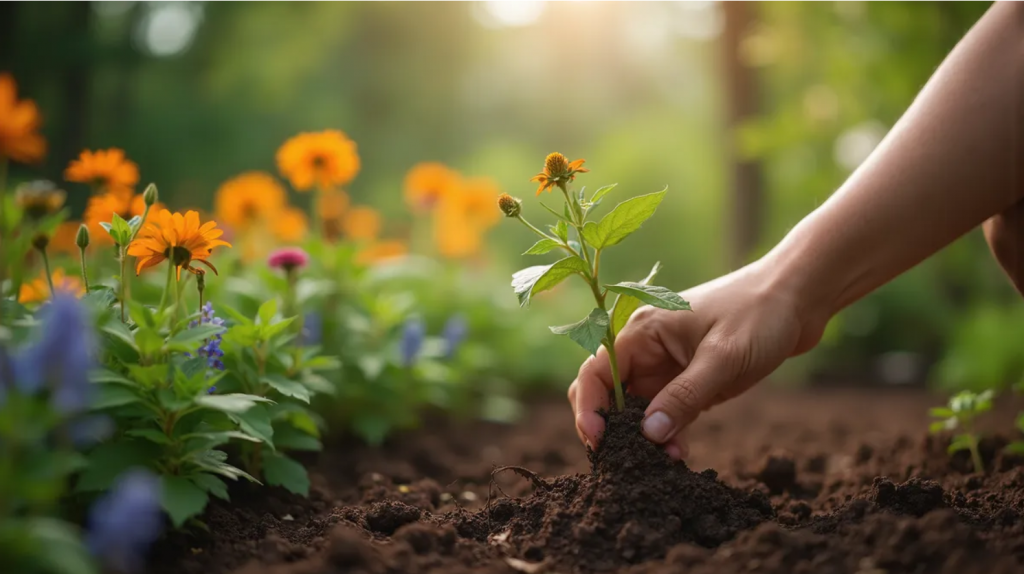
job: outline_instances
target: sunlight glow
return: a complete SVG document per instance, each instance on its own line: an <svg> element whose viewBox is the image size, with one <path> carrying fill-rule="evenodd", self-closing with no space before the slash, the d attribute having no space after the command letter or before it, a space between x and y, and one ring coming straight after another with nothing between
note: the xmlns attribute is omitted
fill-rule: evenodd
<svg viewBox="0 0 1024 574"><path fill-rule="evenodd" d="M536 22L545 10L545 2L541 0L486 0L474 7L474 14L480 23L491 28L527 26Z"/></svg>
<svg viewBox="0 0 1024 574"><path fill-rule="evenodd" d="M166 57L184 52L192 43L203 15L203 8L199 3L167 2L147 5L148 11L143 18L137 30L139 44L148 52L156 56Z"/></svg>

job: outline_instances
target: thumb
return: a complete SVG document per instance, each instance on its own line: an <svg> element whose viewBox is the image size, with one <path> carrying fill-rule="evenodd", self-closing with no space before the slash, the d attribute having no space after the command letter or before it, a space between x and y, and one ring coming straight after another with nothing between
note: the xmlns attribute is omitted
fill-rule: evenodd
<svg viewBox="0 0 1024 574"><path fill-rule="evenodd" d="M732 383L739 374L734 354L731 350L705 340L696 351L690 364L661 390L648 406L642 426L643 433L648 440L657 444L665 443L693 422L721 391Z"/></svg>

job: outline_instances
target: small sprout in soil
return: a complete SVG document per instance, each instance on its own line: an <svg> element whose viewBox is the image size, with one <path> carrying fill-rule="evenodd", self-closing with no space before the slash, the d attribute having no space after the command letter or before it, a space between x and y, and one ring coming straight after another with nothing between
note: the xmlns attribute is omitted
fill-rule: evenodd
<svg viewBox="0 0 1024 574"><path fill-rule="evenodd" d="M1018 455L1024 455L1024 440L1018 440L1007 445L1006 450L1007 452ZM1024 413L1020 413L1017 418L1015 424L1018 430L1024 433Z"/></svg>
<svg viewBox="0 0 1024 574"><path fill-rule="evenodd" d="M963 391L951 397L947 407L938 407L930 409L930 415L938 420L929 425L931 433L960 430L959 434L954 435L948 449L949 454L964 450L970 451L974 472L984 472L984 466L978 448L979 439L973 428L974 421L978 416L992 408L993 391L988 390L980 393L976 393L969 391Z"/></svg>
<svg viewBox="0 0 1024 574"><path fill-rule="evenodd" d="M561 210L540 204L557 219L556 224L548 226L546 231L528 222L524 216L523 201L503 193L498 200L498 209L508 218L517 220L540 238L524 255L543 255L556 250L564 257L551 264L532 266L516 272L512 279L512 286L521 306L527 306L533 295L553 288L570 276L577 275L585 281L593 296L595 308L576 324L549 327L553 333L567 336L591 354L596 355L602 346L606 348L613 381L617 407L620 412L626 407L618 370L615 349L616 336L634 311L643 304L674 311L691 309L689 304L673 291L650 283L661 267L658 263L644 281L603 284L599 276L601 255L606 249L619 243L636 231L654 214L664 197L666 190L631 198L620 203L597 222L589 218L617 184L608 185L598 189L588 197L582 189L573 192L569 188L577 175L588 172L583 159L571 161L558 152L547 155L543 170L531 180L539 184L535 195L559 189L563 203Z"/></svg>

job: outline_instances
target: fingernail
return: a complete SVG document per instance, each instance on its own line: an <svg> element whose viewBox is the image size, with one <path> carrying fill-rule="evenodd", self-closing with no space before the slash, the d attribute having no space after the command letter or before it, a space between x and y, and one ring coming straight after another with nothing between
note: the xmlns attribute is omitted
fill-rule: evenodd
<svg viewBox="0 0 1024 574"><path fill-rule="evenodd" d="M589 450L593 450L593 448L590 440L588 438L585 442L586 448Z"/></svg>
<svg viewBox="0 0 1024 574"><path fill-rule="evenodd" d="M643 433L651 441L659 444L667 440L672 429L672 420L663 412L658 411L646 417L642 424Z"/></svg>

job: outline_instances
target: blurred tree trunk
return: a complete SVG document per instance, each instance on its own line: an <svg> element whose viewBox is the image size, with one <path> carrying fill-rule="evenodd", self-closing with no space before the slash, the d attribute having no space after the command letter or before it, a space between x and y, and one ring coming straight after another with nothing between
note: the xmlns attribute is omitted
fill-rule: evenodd
<svg viewBox="0 0 1024 574"><path fill-rule="evenodd" d="M726 101L726 151L732 190L728 230L729 236L730 262L735 268L745 264L759 244L763 227L762 221L764 202L762 169L757 161L742 158L737 151L736 129L747 119L756 115L758 111L759 96L755 71L745 63L742 51L742 43L755 20L754 15L755 7L752 2L721 2L721 6L724 13L724 28L722 40L724 51L724 73Z"/></svg>
<svg viewBox="0 0 1024 574"><path fill-rule="evenodd" d="M64 69L61 86L64 96L64 120L58 141L54 142L51 155L58 168L78 154L85 145L88 126L91 88L90 75L91 54L94 48L91 38L91 27L92 9L91 2L76 2L71 4L69 17L66 21L66 32L69 44L75 48L75 53L62 62Z"/></svg>

